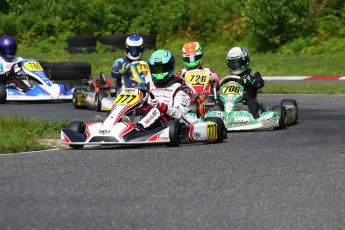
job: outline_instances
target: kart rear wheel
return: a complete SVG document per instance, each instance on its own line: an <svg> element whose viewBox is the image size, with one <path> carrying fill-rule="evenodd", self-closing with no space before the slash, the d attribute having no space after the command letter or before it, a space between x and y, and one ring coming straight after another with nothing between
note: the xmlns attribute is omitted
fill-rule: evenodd
<svg viewBox="0 0 345 230"><path fill-rule="evenodd" d="M273 106L272 111L276 112L278 114L279 118L279 126L275 127L274 129L276 130L285 129L287 124L287 112L285 107L281 106Z"/></svg>
<svg viewBox="0 0 345 230"><path fill-rule="evenodd" d="M227 139L227 130L223 121L221 118L213 117L208 117L203 121L205 122L207 121L216 123L217 127L217 140L216 138L215 143L218 143L223 142L224 139Z"/></svg>
<svg viewBox="0 0 345 230"><path fill-rule="evenodd" d="M101 90L102 91L97 92L95 95L95 110L99 112L101 111L102 107L102 102L103 98L107 97L107 93L106 92Z"/></svg>
<svg viewBox="0 0 345 230"><path fill-rule="evenodd" d="M6 102L7 98L7 96L6 85L0 84L0 104L2 104Z"/></svg>
<svg viewBox="0 0 345 230"><path fill-rule="evenodd" d="M86 126L85 126L84 122L77 121L73 121L69 123L68 128L78 133L83 134L85 131ZM70 144L72 145L68 145L72 148L77 149L82 148L85 146L83 145L76 145Z"/></svg>
<svg viewBox="0 0 345 230"><path fill-rule="evenodd" d="M73 93L72 102L75 109L81 109L86 107L79 104L81 104L81 100L80 102L82 95L83 97L82 93L82 89L80 88L76 88Z"/></svg>
<svg viewBox="0 0 345 230"><path fill-rule="evenodd" d="M181 144L182 140L182 135L181 124L179 120L171 120L167 122L167 126L169 127L169 134L170 142L166 144L169 147L177 147Z"/></svg>
<svg viewBox="0 0 345 230"><path fill-rule="evenodd" d="M287 111L288 121L289 124L296 124L298 120L298 105L296 100L292 99L283 99L281 102L281 106L285 107Z"/></svg>

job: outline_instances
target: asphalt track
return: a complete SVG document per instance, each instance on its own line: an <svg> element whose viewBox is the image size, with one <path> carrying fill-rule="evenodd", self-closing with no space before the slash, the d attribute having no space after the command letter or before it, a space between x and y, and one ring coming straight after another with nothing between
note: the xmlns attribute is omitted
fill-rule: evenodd
<svg viewBox="0 0 345 230"><path fill-rule="evenodd" d="M15 154L0 155L0 229L345 229L345 168L345 130L344 125L345 95L260 95L259 100L267 105L274 105L284 98L293 98L298 101L300 110L298 124L281 131L246 132L230 133L226 142L219 144L188 144L178 148L154 147L133 147L87 148L80 150L67 149ZM31 104L17 103L0 105L0 114L21 114L39 119L51 119L90 120L97 112L73 109L71 103L59 103L49 104L39 103Z"/></svg>

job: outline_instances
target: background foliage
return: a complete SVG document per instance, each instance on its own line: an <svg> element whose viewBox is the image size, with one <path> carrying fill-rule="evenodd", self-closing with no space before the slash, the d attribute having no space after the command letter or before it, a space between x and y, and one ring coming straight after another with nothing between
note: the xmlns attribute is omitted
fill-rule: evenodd
<svg viewBox="0 0 345 230"><path fill-rule="evenodd" d="M112 34L141 33L156 34L160 47L168 44L178 38L186 40L197 40L206 44L214 42L227 46L240 43L256 51L280 51L281 47L284 52L306 52L306 48L317 45L331 38L345 38L345 1L341 0L206 0L178 0L174 1L162 0L92 0L47 0L43 2L36 0L0 0L0 34L7 34L12 35L22 44L36 44L45 40L48 51L53 50L56 43L66 43L67 38L76 35L92 34L98 36Z"/></svg>

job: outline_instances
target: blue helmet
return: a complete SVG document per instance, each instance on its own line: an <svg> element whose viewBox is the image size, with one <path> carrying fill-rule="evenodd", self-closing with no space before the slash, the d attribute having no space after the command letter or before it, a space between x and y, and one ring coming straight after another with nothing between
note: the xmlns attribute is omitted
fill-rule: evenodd
<svg viewBox="0 0 345 230"><path fill-rule="evenodd" d="M15 55L16 55L17 49L17 44L15 40L12 36L6 35L5 35L0 38L0 54L3 59L8 62L11 62Z"/></svg>
<svg viewBox="0 0 345 230"><path fill-rule="evenodd" d="M175 62L174 58L172 54L169 50L156 50L156 51L152 53L149 59L149 66L153 80L156 83L163 83L169 80L174 74L175 66Z"/></svg>
<svg viewBox="0 0 345 230"><path fill-rule="evenodd" d="M129 35L131 36L127 37L125 44L126 48L126 55L129 59L133 60L137 60L141 59L141 55L142 57L144 47L143 46L143 38L138 35Z"/></svg>

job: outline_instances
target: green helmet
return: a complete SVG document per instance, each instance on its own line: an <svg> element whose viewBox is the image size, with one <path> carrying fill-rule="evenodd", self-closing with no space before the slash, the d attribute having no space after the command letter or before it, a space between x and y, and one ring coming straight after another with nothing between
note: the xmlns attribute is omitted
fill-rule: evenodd
<svg viewBox="0 0 345 230"><path fill-rule="evenodd" d="M228 53L226 58L226 62L231 74L237 75L241 75L244 72L249 69L250 65L249 53L245 47L233 47L235 48L231 48Z"/></svg>
<svg viewBox="0 0 345 230"><path fill-rule="evenodd" d="M152 53L149 59L149 66L151 74L155 83L162 83L167 81L173 76L175 68L175 62L174 58L172 54L169 50L156 50L156 51Z"/></svg>
<svg viewBox="0 0 345 230"><path fill-rule="evenodd" d="M182 49L182 57L184 65L189 69L193 69L201 67L203 63L203 57L202 46L198 43L200 42L189 42L184 45Z"/></svg>

